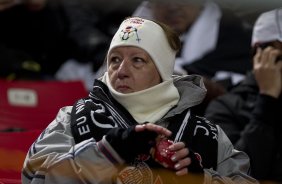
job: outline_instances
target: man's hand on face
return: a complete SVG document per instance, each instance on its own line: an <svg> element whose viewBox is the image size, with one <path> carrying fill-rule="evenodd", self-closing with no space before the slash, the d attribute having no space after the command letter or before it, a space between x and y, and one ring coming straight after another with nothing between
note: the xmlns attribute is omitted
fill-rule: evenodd
<svg viewBox="0 0 282 184"><path fill-rule="evenodd" d="M279 49L275 49L274 47L269 46L264 49L260 48L258 48L256 54L253 59L253 71L260 90L261 95L262 94L269 95L277 99L280 95L282 90L282 61L277 61L277 59L282 53Z"/></svg>

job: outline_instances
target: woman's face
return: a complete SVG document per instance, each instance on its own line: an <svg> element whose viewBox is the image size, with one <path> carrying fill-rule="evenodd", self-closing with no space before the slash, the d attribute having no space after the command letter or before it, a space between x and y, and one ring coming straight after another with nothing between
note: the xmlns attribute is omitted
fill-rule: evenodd
<svg viewBox="0 0 282 184"><path fill-rule="evenodd" d="M108 61L108 73L111 84L113 88L117 91L121 93L130 93L140 91L149 88L158 84L161 82L161 78L157 69L153 61L149 55L144 50L137 47L125 46L121 47L113 48L109 54Z"/></svg>

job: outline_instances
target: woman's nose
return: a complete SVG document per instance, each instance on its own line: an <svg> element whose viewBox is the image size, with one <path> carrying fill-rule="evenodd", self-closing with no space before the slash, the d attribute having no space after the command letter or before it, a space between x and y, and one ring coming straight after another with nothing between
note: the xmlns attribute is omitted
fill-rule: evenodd
<svg viewBox="0 0 282 184"><path fill-rule="evenodd" d="M127 61L129 60L124 59L121 63L118 69L118 77L120 78L124 78L129 76L130 72L130 62Z"/></svg>

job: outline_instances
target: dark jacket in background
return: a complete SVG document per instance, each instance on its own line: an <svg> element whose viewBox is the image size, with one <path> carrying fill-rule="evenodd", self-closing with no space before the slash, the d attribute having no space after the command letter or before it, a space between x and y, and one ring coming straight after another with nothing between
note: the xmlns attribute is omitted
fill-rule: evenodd
<svg viewBox="0 0 282 184"><path fill-rule="evenodd" d="M252 175L256 178L262 180L274 180L282 182L282 136L281 132L282 126L282 98L276 99L266 95L260 95L258 87L253 74L249 73L246 79L228 93L218 98L210 103L206 111L206 117L212 121L220 125L237 149L245 152L249 155L251 163Z"/></svg>

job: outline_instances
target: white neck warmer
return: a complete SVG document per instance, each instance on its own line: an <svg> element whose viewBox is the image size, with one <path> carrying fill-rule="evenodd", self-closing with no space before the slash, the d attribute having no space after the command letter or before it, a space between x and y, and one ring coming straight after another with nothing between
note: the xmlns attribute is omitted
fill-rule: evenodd
<svg viewBox="0 0 282 184"><path fill-rule="evenodd" d="M116 100L126 108L138 123L142 123L147 122L154 123L161 118L173 107L178 103L180 97L177 89L173 83L173 79L165 81L157 85L147 89L133 93L125 94L117 92L111 85L109 79L107 71L103 76L102 81L108 86L109 90L114 98Z"/></svg>

